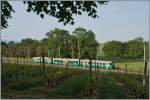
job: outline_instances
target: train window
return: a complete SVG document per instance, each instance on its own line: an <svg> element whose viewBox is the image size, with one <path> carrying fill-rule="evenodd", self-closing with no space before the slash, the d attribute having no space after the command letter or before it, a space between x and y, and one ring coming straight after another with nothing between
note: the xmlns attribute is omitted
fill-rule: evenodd
<svg viewBox="0 0 150 100"><path fill-rule="evenodd" d="M75 62L78 63L78 61Z"/></svg>
<svg viewBox="0 0 150 100"><path fill-rule="evenodd" d="M87 63L90 64L90 62Z"/></svg>
<svg viewBox="0 0 150 100"><path fill-rule="evenodd" d="M105 65L105 63L102 64Z"/></svg>
<svg viewBox="0 0 150 100"><path fill-rule="evenodd" d="M112 65L112 63L109 63L109 65Z"/></svg>
<svg viewBox="0 0 150 100"><path fill-rule="evenodd" d="M102 65L102 63L99 64Z"/></svg>
<svg viewBox="0 0 150 100"><path fill-rule="evenodd" d="M82 63L82 62L81 61L81 63Z"/></svg>
<svg viewBox="0 0 150 100"><path fill-rule="evenodd" d="M98 63L97 64L98 66Z"/></svg>

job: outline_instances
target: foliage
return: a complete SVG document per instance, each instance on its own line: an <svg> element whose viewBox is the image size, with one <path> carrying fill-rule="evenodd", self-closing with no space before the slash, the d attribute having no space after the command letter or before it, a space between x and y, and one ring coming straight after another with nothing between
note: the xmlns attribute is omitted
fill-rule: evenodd
<svg viewBox="0 0 150 100"><path fill-rule="evenodd" d="M88 79L88 74L87 73L85 74L81 74L73 77L69 80L66 81L56 89L53 93L54 94L49 94L49 96L57 95L65 97L70 98L77 96L79 93L84 91L87 83L88 83L89 77Z"/></svg>
<svg viewBox="0 0 150 100"><path fill-rule="evenodd" d="M77 37L77 42L78 42L77 46L78 44L78 49L80 49L80 58L91 58L95 59L96 57L96 47L98 46L98 42L96 41L94 32L90 31L92 30L87 31L86 29L79 27L77 28L73 31L73 35Z"/></svg>
<svg viewBox="0 0 150 100"><path fill-rule="evenodd" d="M122 99L125 98L123 99L127 98L127 96L123 90L122 92L122 88L118 85L117 86L117 82L113 79L110 77L108 76L110 75L104 74L106 75L102 77L101 80L100 84L101 92L100 91L101 95L100 93L101 96L100 97L104 99Z"/></svg>
<svg viewBox="0 0 150 100"><path fill-rule="evenodd" d="M146 46L146 58L148 58L148 49L149 45L148 41L144 41L143 38L139 37L136 38L132 40L126 41L128 42L114 41L110 41L105 43L103 48L102 49L104 53L107 58L126 58L139 59L143 59L144 53L144 43Z"/></svg>
<svg viewBox="0 0 150 100"><path fill-rule="evenodd" d="M35 13L41 17L42 18L44 18L45 15L48 15L54 17L58 19L58 22L62 22L65 24L63 25L70 24L74 24L74 20L73 15L80 15L84 12L85 14L85 11L88 15L89 16L93 18L98 18L97 12L96 8L100 5L102 5L108 2L109 1L96 1L98 2L92 1L23 1L23 3L27 5L27 12L30 12ZM1 18L2 18L1 21L2 30L4 28L8 28L6 27L8 26L7 21L10 17L11 19L11 12L15 12L14 11L11 5L6 1L2 1L1 8L2 15Z"/></svg>
<svg viewBox="0 0 150 100"><path fill-rule="evenodd" d="M68 69L61 67L54 67L52 66L46 67L46 71L47 81L49 80L48 85L52 84L56 84L55 88L46 87L48 88L46 88L42 87L42 74L41 67L37 65L23 65L7 64L3 64L2 69L2 83L1 81L2 89L2 98L20 98L29 98L43 98L41 99L49 98L53 98L51 99L58 98L97 98L97 97L93 97L93 94L90 94L89 91L92 87L92 91L93 93L96 89L100 89L100 91L98 92L98 98L114 98L128 98L123 87L123 86L118 85L118 82L120 82L120 80L126 80L126 84L127 83L130 88L131 92L135 90L138 95L138 98L148 98L148 88L149 84L148 82L148 78L147 76L146 86L141 86L142 82L141 81L143 76L141 75L129 74L118 73L108 72L110 73L102 72L98 73L98 72L92 74L92 83L89 82L91 82L89 78L89 71L80 69Z"/></svg>
<svg viewBox="0 0 150 100"><path fill-rule="evenodd" d="M74 20L73 15L81 15L83 11L84 12L87 12L90 17L94 18L98 17L96 9L98 6L96 5L103 4L108 1L100 1L96 2L92 1L64 1L66 2L62 1L25 1L24 3L28 5L27 11L30 12L32 11L37 14L40 15L41 18L44 18L44 15L49 15L54 17L58 19L58 22L63 22L65 26L67 23L74 24Z"/></svg>
<svg viewBox="0 0 150 100"><path fill-rule="evenodd" d="M143 98L141 99L145 98L148 98L149 96L148 92L149 86L148 76L147 78L146 85L143 86L142 82L143 80L143 76L139 75L131 74L115 73L111 74L119 81L122 83L124 83L122 84L127 86L125 87L127 87L131 90L129 91L136 94L133 94L137 97L135 98ZM140 83L139 81L140 79Z"/></svg>
<svg viewBox="0 0 150 100"><path fill-rule="evenodd" d="M8 2L9 1L2 1L1 4L1 28L4 29L8 27L8 21L7 20L11 18L12 18L11 13L15 12L12 7Z"/></svg>
<svg viewBox="0 0 150 100"><path fill-rule="evenodd" d="M105 46L103 48L104 54L108 57L121 57L123 53L122 50L123 52L123 47L121 42L119 41L112 41L105 43Z"/></svg>
<svg viewBox="0 0 150 100"><path fill-rule="evenodd" d="M50 31L46 33L46 36L49 38L45 38L45 42L44 40L43 42L47 48L50 52L50 56L53 57L59 57L59 51L60 53L60 57L71 57L71 52L69 52L71 48L68 46L71 45L71 40L70 38L71 36L67 30L66 30L55 28L55 29Z"/></svg>
<svg viewBox="0 0 150 100"><path fill-rule="evenodd" d="M81 59L90 59L88 58L96 59L97 52L97 48L99 45L99 51L98 58L100 59L107 60L111 60L115 62L129 61L133 59L138 59L142 61L144 54L144 43L145 45L145 51L146 59L148 59L149 49L149 45L148 41L143 41L143 38L139 37L125 42L117 41L110 41L103 44L98 44L95 37L95 33L90 30L87 30L81 27L77 27L72 33L72 35L69 31L62 29L56 28L46 33L46 38L44 38L40 41L28 38L20 40L22 41L17 43L10 41L9 43L1 42L2 46L2 56L5 57L18 57L16 56L23 57L28 57L29 53L29 57L40 56L43 52L45 56L50 57L70 58L79 58L79 54Z"/></svg>
<svg viewBox="0 0 150 100"><path fill-rule="evenodd" d="M4 42L2 42L2 55L6 57L17 57L15 56L24 57L28 57L41 56L41 53L44 53L45 56L53 57L70 58L78 58L79 56L79 47L80 49L81 58L87 58L87 59L91 56L94 58L92 59L96 58L96 48L98 45L97 41L95 39L95 33L90 30L88 32L86 29L82 28L76 28L72 36L67 30L56 28L53 30L51 30L48 32L46 34L47 37L42 39L41 41L35 40L28 38L22 39L21 42L16 43L12 42L9 42L8 44Z"/></svg>

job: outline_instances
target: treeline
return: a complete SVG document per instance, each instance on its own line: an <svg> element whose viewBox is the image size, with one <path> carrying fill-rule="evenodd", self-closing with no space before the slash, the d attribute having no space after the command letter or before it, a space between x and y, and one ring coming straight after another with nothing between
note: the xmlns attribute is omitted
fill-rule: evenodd
<svg viewBox="0 0 150 100"><path fill-rule="evenodd" d="M126 41L128 42L114 41L115 40L107 42L106 42L103 47L102 49L106 58L124 58L139 59L143 59L144 57L144 44L145 46L145 55L148 60L149 54L149 43L148 41L144 41L143 38L139 37L138 37L132 40Z"/></svg>
<svg viewBox="0 0 150 100"><path fill-rule="evenodd" d="M13 41L7 42L9 43L3 42L1 42L2 46L1 51L2 49L2 57L32 57L41 56L42 53L46 56L50 57L69 58L75 58L88 59L91 57L92 59L111 58L109 59L120 58L125 58L130 59L128 58L135 59L143 59L144 53L144 45L145 43L146 58L148 58L149 53L148 51L149 45L148 41L144 41L143 38L139 37L132 40L126 41L128 42L114 41L110 41L103 44L103 46L96 41L95 37L95 33L90 30L87 30L83 28L79 27L78 27L71 33L69 33L69 31L62 29L56 28L53 30L51 30L45 34L47 36L40 41L29 38L23 39L20 42L16 43ZM99 46L99 51L98 49Z"/></svg>
<svg viewBox="0 0 150 100"><path fill-rule="evenodd" d="M20 40L22 41L18 43L11 41L8 43L2 42L2 56L7 57L17 57L15 56L22 57L28 57L41 56L41 54L44 54L45 56L52 57L71 58L78 58L85 59L91 57L94 59L95 57L96 59L96 47L98 47L98 43L95 38L95 33L90 30L87 30L83 28L79 27L78 27L71 33L69 33L69 31L62 29L55 28L54 30L50 30L50 31L46 33L46 38L44 38L41 40L40 41L28 38Z"/></svg>

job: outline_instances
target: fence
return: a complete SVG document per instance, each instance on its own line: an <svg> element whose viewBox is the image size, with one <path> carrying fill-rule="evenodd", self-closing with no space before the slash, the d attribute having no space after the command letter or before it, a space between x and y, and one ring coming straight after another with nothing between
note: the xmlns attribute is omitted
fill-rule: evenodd
<svg viewBox="0 0 150 100"><path fill-rule="evenodd" d="M92 68L92 70L98 70L96 69L103 71L110 71L117 72L130 73L143 74L144 72L144 67L141 67L137 69L131 68L134 66L128 66L126 63L126 65L121 67L117 65L116 65L114 69L110 70L112 69L104 69ZM40 65L41 67L42 63L41 61L41 63L37 63L33 62L32 58L28 58L14 57L3 57L1 60L2 63L15 64L23 64L36 65ZM59 67L64 67L75 68L88 69L90 68L85 67L81 67L73 66L75 67L63 65L55 65L55 64L52 66ZM149 67L148 67L147 68L147 76L149 73ZM147 65L148 66L150 66L149 65L149 61ZM53 65L51 64L45 64L48 65Z"/></svg>

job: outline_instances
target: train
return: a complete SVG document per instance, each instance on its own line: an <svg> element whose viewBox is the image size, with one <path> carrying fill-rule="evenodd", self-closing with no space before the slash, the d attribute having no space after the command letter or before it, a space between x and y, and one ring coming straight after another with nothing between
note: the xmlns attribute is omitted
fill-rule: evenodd
<svg viewBox="0 0 150 100"><path fill-rule="evenodd" d="M45 64L49 64L64 65L70 66L83 67L90 67L90 60L88 59L80 59L82 60L77 59L63 58L54 58L44 57ZM108 69L113 69L114 67L113 63L112 62L112 61L97 60L92 60L91 63L92 68ZM40 57L33 57L32 59L34 63L38 63L42 62L42 58Z"/></svg>

